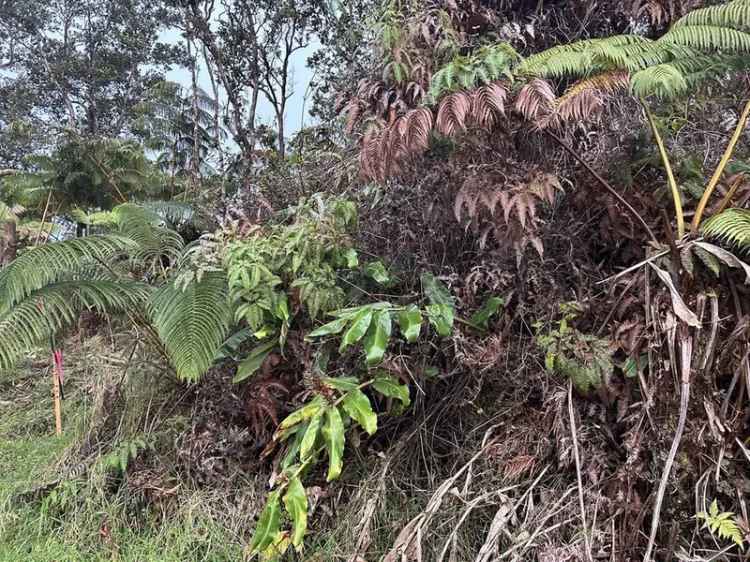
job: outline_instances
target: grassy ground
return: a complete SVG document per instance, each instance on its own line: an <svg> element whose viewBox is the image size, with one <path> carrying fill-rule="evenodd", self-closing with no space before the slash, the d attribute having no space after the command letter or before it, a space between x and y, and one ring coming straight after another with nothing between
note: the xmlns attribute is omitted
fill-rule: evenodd
<svg viewBox="0 0 750 562"><path fill-rule="evenodd" d="M67 471L69 460L91 424L99 392L116 373L103 367L100 348L97 354L88 349L73 358L66 358L67 363L76 363L69 370L64 404L64 431L62 436L55 436L52 408L50 372L40 360L36 368L28 366L12 373L0 373L0 562L62 562L101 561L165 562L191 560L240 560L244 543L230 529L220 524L207 506L217 505L208 492L185 490L169 509L155 510L145 504L140 497L124 484L122 475L117 479L108 463L112 453L104 448L95 455L92 467L84 476L67 480L42 498L19 500L18 493L52 480ZM132 389L147 388L135 374L129 382ZM120 438L128 431L122 418L115 430Z"/></svg>

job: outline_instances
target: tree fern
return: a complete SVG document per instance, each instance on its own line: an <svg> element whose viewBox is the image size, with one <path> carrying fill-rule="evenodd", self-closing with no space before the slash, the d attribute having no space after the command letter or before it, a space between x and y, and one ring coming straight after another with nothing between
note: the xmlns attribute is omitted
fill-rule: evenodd
<svg viewBox="0 0 750 562"><path fill-rule="evenodd" d="M82 310L95 310L102 313L108 313L142 308L148 297L150 289L148 285L135 282L123 283L103 280L89 281L76 280L54 283L32 293L11 309L0 315L0 369L10 368L18 358L39 344L46 343L49 337L74 322Z"/></svg>
<svg viewBox="0 0 750 562"><path fill-rule="evenodd" d="M713 26L728 27L746 31L750 30L750 2L747 0L737 0L723 5L713 6L696 10L688 14L675 23L675 28L687 26Z"/></svg>
<svg viewBox="0 0 750 562"><path fill-rule="evenodd" d="M134 250L138 247L132 239L119 235L98 235L35 247L28 250L0 271L0 313L5 312L35 291L64 278L72 270L79 268L81 264L91 260L106 260L121 252Z"/></svg>
<svg viewBox="0 0 750 562"><path fill-rule="evenodd" d="M226 278L223 272L207 272L199 279L195 279L183 287L175 281L170 282L155 293L150 303L150 315L178 375L185 380L196 381L208 370L227 336L232 318Z"/></svg>
<svg viewBox="0 0 750 562"><path fill-rule="evenodd" d="M721 239L726 243L738 247L744 251L750 250L750 210L742 209L728 209L723 212L713 217L706 221L703 227L703 232L706 236Z"/></svg>
<svg viewBox="0 0 750 562"><path fill-rule="evenodd" d="M662 42L688 46L705 51L712 51L719 50L725 53L750 53L750 34L734 29L726 27L706 25L688 25L673 28L658 41Z"/></svg>

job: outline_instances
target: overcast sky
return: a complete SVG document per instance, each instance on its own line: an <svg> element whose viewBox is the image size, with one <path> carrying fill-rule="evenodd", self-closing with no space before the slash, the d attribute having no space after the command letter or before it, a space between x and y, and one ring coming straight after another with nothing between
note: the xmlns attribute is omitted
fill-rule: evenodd
<svg viewBox="0 0 750 562"><path fill-rule="evenodd" d="M285 131L287 138L301 129L303 114L303 105L305 109L305 125L310 125L311 121L309 116L310 100L305 104L305 96L313 75L311 70L307 65L307 59L317 50L317 43L313 43L309 46L295 53L291 61L293 90L294 94L287 104ZM261 94L258 115L260 123L275 127L275 117L272 107ZM184 68L175 68L167 74L167 79L181 84L189 90L191 86L190 72ZM210 79L203 63L202 57L199 58L200 68L198 86L211 95L212 91ZM162 32L160 39L166 42L175 43L181 40L180 32L175 30Z"/></svg>

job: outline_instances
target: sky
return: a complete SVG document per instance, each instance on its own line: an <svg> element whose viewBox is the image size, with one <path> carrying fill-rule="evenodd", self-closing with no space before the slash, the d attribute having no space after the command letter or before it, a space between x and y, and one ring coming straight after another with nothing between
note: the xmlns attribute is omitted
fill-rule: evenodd
<svg viewBox="0 0 750 562"><path fill-rule="evenodd" d="M308 126L312 123L309 113L311 102L310 98L305 104L305 94L309 95L308 88L313 78L313 72L307 65L307 59L316 51L319 46L317 42L313 42L307 47L296 52L291 60L293 96L287 104L285 119L285 133L288 138L302 128L304 116L304 125ZM259 123L275 127L275 116L272 107L265 98L261 95L258 110ZM167 79L178 83L189 89L191 85L191 77L188 69L176 67L166 74ZM203 61L199 59L200 66L198 80L198 86L212 96L212 91L210 79ZM175 43L181 40L180 32L176 30L169 30L161 33L160 40L169 43Z"/></svg>

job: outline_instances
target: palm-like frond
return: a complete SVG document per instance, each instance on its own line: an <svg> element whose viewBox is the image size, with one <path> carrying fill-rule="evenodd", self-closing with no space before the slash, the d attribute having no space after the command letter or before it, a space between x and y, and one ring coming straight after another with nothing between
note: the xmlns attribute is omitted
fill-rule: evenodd
<svg viewBox="0 0 750 562"><path fill-rule="evenodd" d="M190 204L176 201L147 201L139 203L139 205L156 213L162 218L173 225L177 226L183 223L191 221L194 215L193 207Z"/></svg>
<svg viewBox="0 0 750 562"><path fill-rule="evenodd" d="M226 277L223 272L207 272L201 278L193 281L183 288L173 281L161 288L154 294L150 304L151 318L179 376L187 381L196 381L208 370L229 332L232 315L229 301Z"/></svg>
<svg viewBox="0 0 750 562"><path fill-rule="evenodd" d="M675 23L675 28L686 26L717 26L734 28L740 30L750 30L750 3L746 0L736 0L726 4L708 7L696 10L686 15Z"/></svg>
<svg viewBox="0 0 750 562"><path fill-rule="evenodd" d="M703 232L706 236L723 240L724 242L737 247L744 251L750 250L750 210L742 209L728 209L723 212L713 217L706 221L703 227Z"/></svg>
<svg viewBox="0 0 750 562"><path fill-rule="evenodd" d="M704 51L713 51L720 50L725 53L745 53L750 52L750 33L748 33L731 28L712 25L690 25L677 27L671 30L658 41L662 42L688 46Z"/></svg>
<svg viewBox="0 0 750 562"><path fill-rule="evenodd" d="M0 317L0 369L10 369L17 359L41 343L45 343L50 336L74 322L82 310L95 310L102 313L109 313L142 308L148 297L151 288L143 283L131 282L123 283L102 280L90 281L77 280L54 283L34 292Z"/></svg>
<svg viewBox="0 0 750 562"><path fill-rule="evenodd" d="M121 252L134 250L138 247L132 239L119 235L97 235L61 242L48 244L32 248L23 253L15 260L0 271L0 311L6 311L23 300L33 292L62 279L71 271L80 267L82 263L92 260L106 260Z"/></svg>

